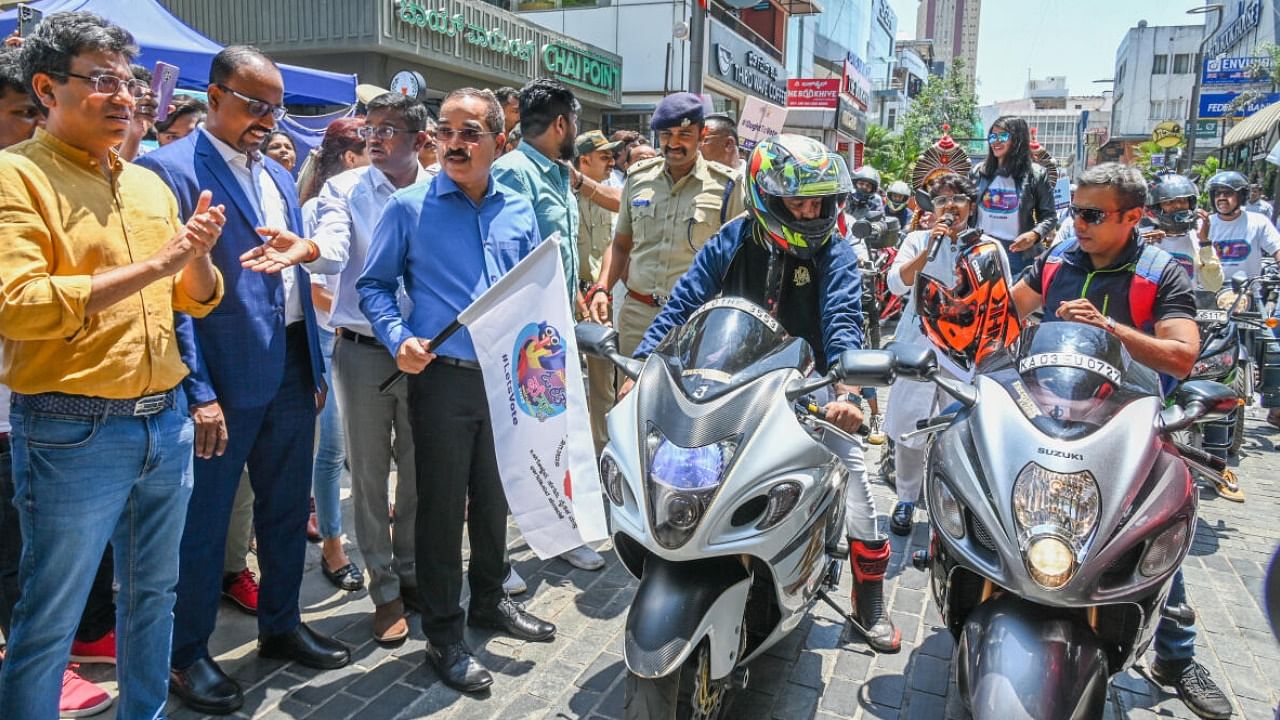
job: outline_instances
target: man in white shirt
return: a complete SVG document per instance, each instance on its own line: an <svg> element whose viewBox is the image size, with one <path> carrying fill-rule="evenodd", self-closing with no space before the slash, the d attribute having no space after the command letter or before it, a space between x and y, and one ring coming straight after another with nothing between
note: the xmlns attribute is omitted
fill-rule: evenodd
<svg viewBox="0 0 1280 720"><path fill-rule="evenodd" d="M1224 276L1229 278L1239 271L1251 277L1261 274L1264 255L1280 260L1280 233L1267 217L1245 209L1249 186L1242 174L1234 171L1216 173L1209 181L1208 192L1216 214L1211 217L1206 238L1213 243L1223 267ZM1202 239L1206 237L1206 231L1202 227L1200 233Z"/></svg>
<svg viewBox="0 0 1280 720"><path fill-rule="evenodd" d="M1249 199L1244 208L1248 211L1258 213L1264 215L1268 220L1272 220L1274 213L1273 205L1263 197L1261 187L1258 183L1254 183L1249 186Z"/></svg>
<svg viewBox="0 0 1280 720"><path fill-rule="evenodd" d="M370 575L369 590L374 603L373 636L379 642L398 642L408 635L404 606L421 609L415 572L414 539L417 500L413 445L408 416L407 383L398 383L383 394L378 385L396 371L395 360L375 338L369 322L360 310L356 288L375 226L393 192L431 177L418 161L421 148L428 140L426 107L397 93L387 93L371 100L362 133L372 165L349 170L329 179L319 194L316 228L312 240L320 250L320 258L304 266L313 273L336 275L330 323L338 334L333 357L334 387L345 432L352 487L356 538ZM388 497L388 478L393 451L398 471L394 499ZM392 527L386 508L392 500L397 514Z"/></svg>

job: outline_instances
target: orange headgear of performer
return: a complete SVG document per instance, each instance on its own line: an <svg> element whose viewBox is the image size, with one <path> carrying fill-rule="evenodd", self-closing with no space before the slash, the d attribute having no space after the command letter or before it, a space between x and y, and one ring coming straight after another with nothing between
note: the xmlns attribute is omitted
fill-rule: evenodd
<svg viewBox="0 0 1280 720"><path fill-rule="evenodd" d="M955 285L951 286L923 273L918 275L914 290L917 310L924 333L934 346L965 371L978 370L988 360L999 356L1017 341L1020 334L1020 324L1010 293L1010 284L1006 276L1000 247L991 239L983 238L963 250L957 260Z"/></svg>

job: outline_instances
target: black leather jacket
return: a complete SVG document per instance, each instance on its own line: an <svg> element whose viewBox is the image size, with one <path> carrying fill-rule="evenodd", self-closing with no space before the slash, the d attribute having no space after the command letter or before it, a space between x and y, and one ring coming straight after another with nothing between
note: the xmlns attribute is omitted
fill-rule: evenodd
<svg viewBox="0 0 1280 720"><path fill-rule="evenodd" d="M1034 230L1039 236L1042 243L1049 243L1057 226L1057 216L1052 187L1049 183L1046 169L1041 165L1033 163L1031 167L1030 182L1025 178L1016 179L1016 184L1019 188L1019 234ZM970 178L976 185L979 199L984 194L991 181L980 174L982 165L978 165L971 170Z"/></svg>

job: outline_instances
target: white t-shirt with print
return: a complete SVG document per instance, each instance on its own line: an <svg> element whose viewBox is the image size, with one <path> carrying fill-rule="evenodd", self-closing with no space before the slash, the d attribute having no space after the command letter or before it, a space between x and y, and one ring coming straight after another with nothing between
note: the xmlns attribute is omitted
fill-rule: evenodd
<svg viewBox="0 0 1280 720"><path fill-rule="evenodd" d="M1224 277L1229 279L1237 272L1244 272L1249 278L1261 274L1263 257L1273 257L1280 249L1280 233L1265 216L1244 210L1235 220L1227 221L1217 214L1211 217L1209 237L1214 246L1223 268Z"/></svg>
<svg viewBox="0 0 1280 720"><path fill-rule="evenodd" d="M979 198L978 207L978 226L984 233L1005 241L1011 241L1019 235L1019 207L1020 201L1016 184L1012 178L1004 175L997 175Z"/></svg>
<svg viewBox="0 0 1280 720"><path fill-rule="evenodd" d="M1156 245L1170 254L1174 259L1188 274L1196 289L1204 289L1200 281L1196 267L1196 261L1199 255L1198 239L1189 232L1178 235L1168 235Z"/></svg>

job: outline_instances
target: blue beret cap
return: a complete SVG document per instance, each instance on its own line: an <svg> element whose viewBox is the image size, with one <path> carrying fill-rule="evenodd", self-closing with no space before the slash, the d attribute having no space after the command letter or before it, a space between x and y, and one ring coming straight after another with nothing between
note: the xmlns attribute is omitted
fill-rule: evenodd
<svg viewBox="0 0 1280 720"><path fill-rule="evenodd" d="M666 96L658 103L651 120L651 129L656 131L673 127L702 123L704 119L704 108L701 98L697 95L687 92L680 92Z"/></svg>

